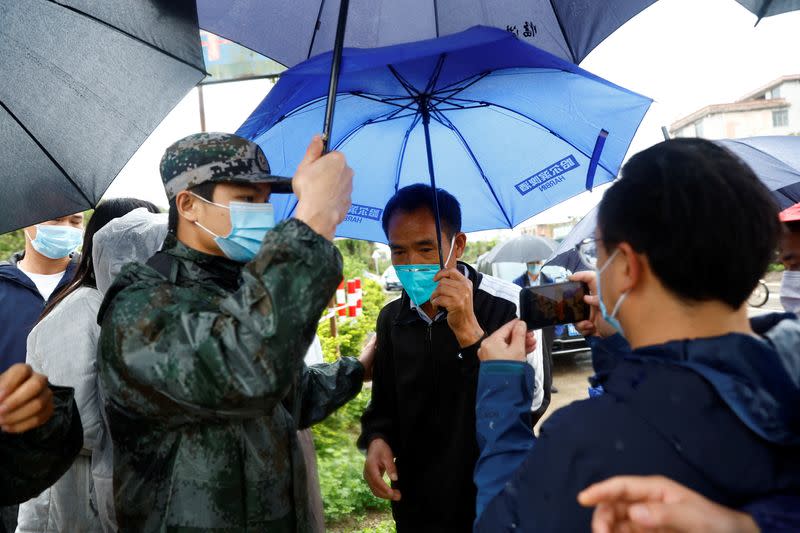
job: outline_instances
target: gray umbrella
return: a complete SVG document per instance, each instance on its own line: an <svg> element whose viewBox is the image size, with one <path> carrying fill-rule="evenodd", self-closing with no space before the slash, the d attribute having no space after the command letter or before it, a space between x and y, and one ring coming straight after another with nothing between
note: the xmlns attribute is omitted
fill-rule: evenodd
<svg viewBox="0 0 800 533"><path fill-rule="evenodd" d="M800 10L800 0L736 0L742 5L757 16L759 21L763 18L781 14L796 10Z"/></svg>
<svg viewBox="0 0 800 533"><path fill-rule="evenodd" d="M792 136L765 136L737 139L722 139L713 142L730 150L750 166L766 187L771 191L779 207L785 209L800 201L800 137ZM595 207L576 225L556 249L548 260L546 265L561 266L573 272L588 269L581 261L575 248L582 240L594 234L597 222L597 207Z"/></svg>
<svg viewBox="0 0 800 533"><path fill-rule="evenodd" d="M167 114L204 75L195 0L0 0L0 179L0 233L94 207L123 166Z"/></svg>
<svg viewBox="0 0 800 533"><path fill-rule="evenodd" d="M547 239L541 237L529 235L522 235L510 239L501 243L494 247L483 260L488 264L507 262L518 263L523 263L539 261L543 261L552 255L553 248Z"/></svg>

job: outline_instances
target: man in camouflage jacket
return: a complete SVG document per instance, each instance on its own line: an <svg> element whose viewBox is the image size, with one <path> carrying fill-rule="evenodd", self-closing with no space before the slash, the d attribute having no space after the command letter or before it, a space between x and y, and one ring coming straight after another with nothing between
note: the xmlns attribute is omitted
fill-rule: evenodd
<svg viewBox="0 0 800 533"><path fill-rule="evenodd" d="M321 141L316 137L292 182L298 201L295 216L270 229L247 263L222 256L225 242L240 234L230 201L262 206L272 192L291 190L292 184L271 175L259 146L230 134L198 134L185 138L167 149L160 168L171 203L171 231L162 250L147 263L126 265L109 291L101 310L100 373L114 446L116 515L122 531L309 531L305 468L295 431L320 421L360 391L365 369L361 363L348 357L329 365L304 366L303 357L315 333L317 321L342 277L342 259L330 240L349 207L353 175L340 153L321 156Z"/></svg>

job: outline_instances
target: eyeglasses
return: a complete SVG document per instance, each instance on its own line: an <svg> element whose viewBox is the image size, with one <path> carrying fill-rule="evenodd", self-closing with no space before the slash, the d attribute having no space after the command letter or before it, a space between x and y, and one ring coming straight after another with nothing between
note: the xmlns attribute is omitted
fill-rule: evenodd
<svg viewBox="0 0 800 533"><path fill-rule="evenodd" d="M583 240L575 246L581 260L585 265L591 268L596 268L598 255L597 250L597 243L598 239L591 237Z"/></svg>

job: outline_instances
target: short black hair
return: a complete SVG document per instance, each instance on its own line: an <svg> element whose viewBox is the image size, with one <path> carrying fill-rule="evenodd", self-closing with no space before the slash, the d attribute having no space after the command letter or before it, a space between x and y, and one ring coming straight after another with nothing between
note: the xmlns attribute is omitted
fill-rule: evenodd
<svg viewBox="0 0 800 533"><path fill-rule="evenodd" d="M606 249L610 252L621 242L628 242L636 252L646 256L654 273L669 291L688 302L721 301L736 310L745 302L774 256L780 233L778 207L769 191L746 164L730 151L709 141L700 139L676 139L658 144L632 157L622 170L621 177L606 193L599 206L598 223Z"/></svg>
<svg viewBox="0 0 800 533"><path fill-rule="evenodd" d="M385 206L382 218L382 225L384 232L388 238L388 229L391 218L396 212L410 213L422 208L428 209L432 215L434 212L433 189L430 185L420 183L407 186L398 190ZM462 221L460 204L455 197L443 189L438 188L436 192L439 206L440 220L443 233L449 238L460 232Z"/></svg>
<svg viewBox="0 0 800 533"><path fill-rule="evenodd" d="M213 196L217 183L215 182L204 182L194 187L187 189L191 192L209 201L213 201ZM179 216L176 203L176 197L169 200L168 223L168 232L175 234L177 231Z"/></svg>

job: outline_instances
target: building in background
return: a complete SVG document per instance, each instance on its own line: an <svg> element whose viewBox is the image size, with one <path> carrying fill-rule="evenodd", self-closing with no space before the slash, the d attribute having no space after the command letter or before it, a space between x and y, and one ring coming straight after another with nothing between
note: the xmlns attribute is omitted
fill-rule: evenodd
<svg viewBox="0 0 800 533"><path fill-rule="evenodd" d="M735 102L729 103L709 105L679 120L670 126L671 137L700 137L708 139L737 138L768 135L800 135L800 74L781 77L753 91Z"/></svg>

